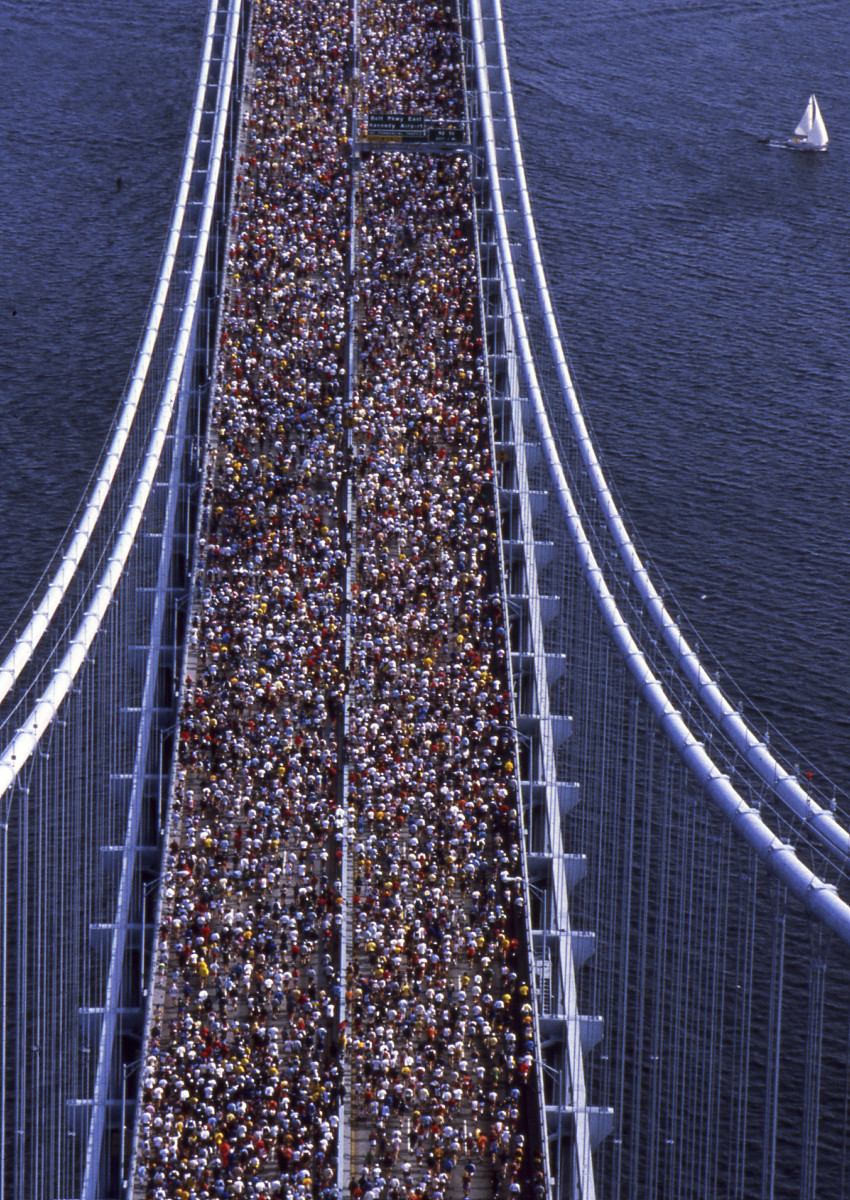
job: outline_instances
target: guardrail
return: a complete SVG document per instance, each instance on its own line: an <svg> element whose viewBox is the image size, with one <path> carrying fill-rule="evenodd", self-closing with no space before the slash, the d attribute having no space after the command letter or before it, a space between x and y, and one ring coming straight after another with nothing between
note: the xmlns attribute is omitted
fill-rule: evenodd
<svg viewBox="0 0 850 1200"><path fill-rule="evenodd" d="M524 931L526 947L526 967L531 1005L538 1016L542 1010L535 967L528 866L528 832L524 812L524 802L518 777L516 801L518 816L523 895ZM547 1129L545 1092L543 1076L543 1055L541 1046L539 1018L534 1020L533 1037L537 1067L534 1072L534 1084L546 1195L551 1198L555 1191ZM489 431L491 463L497 462L495 433L493 381L485 359L485 377L490 414ZM506 566L502 538L498 542L501 602L506 615L509 611ZM510 691L511 714L511 726L514 736L514 755L517 765L521 760L519 748L516 691L513 687ZM479 245L479 307L482 326L486 326L487 310L483 287L481 249ZM474 122L466 75L464 75L465 126L471 130ZM473 201L476 229L482 229L479 212L480 198L473 186ZM554 764L549 753L546 764L554 784ZM586 1155L586 1170L592 1173L592 1163ZM464 14L459 10L459 25L463 30ZM475 136L474 131L470 139L474 151Z"/></svg>

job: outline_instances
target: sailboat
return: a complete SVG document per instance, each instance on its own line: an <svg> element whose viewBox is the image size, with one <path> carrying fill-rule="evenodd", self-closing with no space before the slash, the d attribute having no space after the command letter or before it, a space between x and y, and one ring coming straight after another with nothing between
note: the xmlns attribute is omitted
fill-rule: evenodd
<svg viewBox="0 0 850 1200"><path fill-rule="evenodd" d="M828 146L828 136L826 128L816 97L813 93L809 98L804 113L795 129L792 137L787 140L786 145L789 149L808 151L826 151Z"/></svg>

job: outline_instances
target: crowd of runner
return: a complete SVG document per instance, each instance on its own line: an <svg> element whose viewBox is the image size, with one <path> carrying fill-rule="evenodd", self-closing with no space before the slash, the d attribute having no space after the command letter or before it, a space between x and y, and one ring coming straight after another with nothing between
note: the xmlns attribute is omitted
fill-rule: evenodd
<svg viewBox="0 0 850 1200"><path fill-rule="evenodd" d="M526 1094L534 1063L533 1018L523 964L523 888L506 660L467 161L461 154L365 153L354 179L351 134L354 111L350 12L346 3L269 0L255 10L253 86L233 223L228 308L222 331L201 580L190 639L194 656L180 724L180 759L156 976L160 997L144 1066L137 1188L153 1200L219 1196L335 1199L341 1186L366 1200L543 1194L541 1164L526 1144ZM462 103L455 30L445 4L368 0L360 5L364 104L457 117ZM340 1165L340 1120L350 1128L345 1163Z"/></svg>

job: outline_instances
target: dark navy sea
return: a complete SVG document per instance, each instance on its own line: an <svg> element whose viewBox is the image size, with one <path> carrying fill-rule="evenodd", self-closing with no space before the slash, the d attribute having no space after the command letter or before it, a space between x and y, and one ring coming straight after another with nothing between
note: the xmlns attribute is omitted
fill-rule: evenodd
<svg viewBox="0 0 850 1200"><path fill-rule="evenodd" d="M519 119L548 271L577 384L627 513L671 591L748 699L845 790L850 786L850 637L847 620L850 585L850 320L850 210L850 104L846 84L850 33L845 5L836 1L801 5L780 0L603 0L565 7L547 0L503 0ZM759 145L759 136L791 133L811 92L816 92L833 142L827 155L793 154Z"/></svg>
<svg viewBox="0 0 850 1200"><path fill-rule="evenodd" d="M548 0L504 0L520 120L543 245L575 376L630 521L669 587L748 698L827 774L850 789L847 600L850 590L848 401L850 261L850 101L845 84L850 38L843 2L602 0L570 6ZM45 0L38 7L0 0L4 84L0 94L0 236L5 262L0 278L0 627L8 627L36 583L84 491L129 370L164 241L182 151L205 13L204 0ZM806 156L768 150L757 137L791 132L811 91L816 91L833 141L828 155Z"/></svg>
<svg viewBox="0 0 850 1200"><path fill-rule="evenodd" d="M0 0L0 241L4 263L0 277L0 631L8 629L43 572L86 488L133 360L166 237L185 142L206 17L206 0L43 0L37 5Z"/></svg>
<svg viewBox="0 0 850 1200"><path fill-rule="evenodd" d="M801 4L785 0L592 0L504 0L526 159L549 273L579 391L628 516L666 583L748 699L845 791L850 791L850 636L846 625L850 587L848 395L850 380L850 97L846 87L850 37L845 0ZM164 242L183 149L207 0L40 0L0 0L0 247L0 631L13 626L83 496L131 365ZM827 155L807 156L768 150L757 138L791 132L811 90L818 95L833 142Z"/></svg>

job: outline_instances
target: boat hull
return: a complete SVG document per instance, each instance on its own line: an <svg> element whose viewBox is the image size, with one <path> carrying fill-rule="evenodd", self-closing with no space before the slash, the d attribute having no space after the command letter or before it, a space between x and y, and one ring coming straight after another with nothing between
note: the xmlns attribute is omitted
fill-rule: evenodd
<svg viewBox="0 0 850 1200"><path fill-rule="evenodd" d="M790 141L785 143L784 148L793 151L807 153L825 153L829 147L825 145L819 146Z"/></svg>

